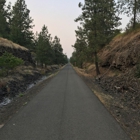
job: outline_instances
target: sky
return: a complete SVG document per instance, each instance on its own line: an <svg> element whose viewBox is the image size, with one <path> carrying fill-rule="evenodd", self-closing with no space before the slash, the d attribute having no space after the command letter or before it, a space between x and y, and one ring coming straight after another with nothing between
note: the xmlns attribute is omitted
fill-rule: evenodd
<svg viewBox="0 0 140 140"><path fill-rule="evenodd" d="M63 54L64 53L70 58L73 51L72 44L73 46L76 40L75 33L76 28L77 30L78 23L74 22L74 21L82 12L80 8L78 6L79 2L85 3L84 2L84 0L41 0L25 0L27 7L30 11L30 18L31 16L33 20L34 18L33 24L36 26L33 28L33 32L40 32L44 24L45 25L48 27L48 30L52 37L57 36L60 38L60 42L62 46L63 50ZM130 21L129 20L126 16L121 16L122 20L122 24L120 28L125 28L126 24ZM7 0L7 2L11 2L13 6L17 0Z"/></svg>

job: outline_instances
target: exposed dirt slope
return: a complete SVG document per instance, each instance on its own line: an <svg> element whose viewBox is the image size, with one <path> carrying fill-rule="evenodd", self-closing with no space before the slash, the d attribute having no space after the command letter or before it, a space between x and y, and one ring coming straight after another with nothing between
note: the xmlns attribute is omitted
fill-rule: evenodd
<svg viewBox="0 0 140 140"><path fill-rule="evenodd" d="M109 67L110 66L114 67L121 70L125 70L127 68L134 66L139 61L140 53L140 32L132 32L132 33L124 35L121 35L114 38L99 54L101 61L101 66Z"/></svg>
<svg viewBox="0 0 140 140"><path fill-rule="evenodd" d="M133 32L128 34L120 35L116 37L104 48L98 54L100 62L100 67L101 75L97 77L96 76L95 66L94 64L86 63L83 64L84 69L79 69L77 70L84 79L88 85L92 88L94 92L98 97L101 101L108 109L130 136L133 140L140 140L140 78L136 77L137 67L138 64L140 64L140 31L135 31ZM98 89L101 88L100 90Z"/></svg>

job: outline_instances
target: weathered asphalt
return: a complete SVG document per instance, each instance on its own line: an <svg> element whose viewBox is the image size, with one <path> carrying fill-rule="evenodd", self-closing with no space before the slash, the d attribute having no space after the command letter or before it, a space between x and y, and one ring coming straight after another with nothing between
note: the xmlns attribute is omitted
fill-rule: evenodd
<svg viewBox="0 0 140 140"><path fill-rule="evenodd" d="M100 102L97 98L74 71L69 63L65 68L60 71L58 75L53 78L40 92L37 96L36 96L24 107L16 114L12 117L8 123L0 130L0 140L130 140L115 120Z"/></svg>

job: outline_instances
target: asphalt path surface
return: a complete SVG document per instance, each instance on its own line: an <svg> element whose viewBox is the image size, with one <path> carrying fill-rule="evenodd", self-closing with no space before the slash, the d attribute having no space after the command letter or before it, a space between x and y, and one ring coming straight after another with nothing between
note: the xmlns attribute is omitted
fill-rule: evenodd
<svg viewBox="0 0 140 140"><path fill-rule="evenodd" d="M0 131L0 140L130 140L126 134L116 121L110 114L93 93L76 73L73 69L69 63L36 95L33 99L16 114L10 119Z"/></svg>

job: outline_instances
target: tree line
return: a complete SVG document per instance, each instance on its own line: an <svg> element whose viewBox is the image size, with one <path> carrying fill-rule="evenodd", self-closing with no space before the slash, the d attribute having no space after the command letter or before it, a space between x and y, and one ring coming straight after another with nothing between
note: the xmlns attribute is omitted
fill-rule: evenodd
<svg viewBox="0 0 140 140"><path fill-rule="evenodd" d="M138 27L140 27L140 0L117 0L119 1L111 0L85 0L83 5L80 1L79 6L82 11L81 15L77 18L76 17L75 22L80 22L80 25L75 32L76 34L76 41L74 45L72 47L76 50L72 53L72 57L70 58L70 62L74 65L78 66L78 67L82 68L83 64L83 62L94 62L96 67L96 74L98 75L100 74L99 65L100 58L98 55L99 50L112 40L113 36L114 37L121 32L121 31L122 30L117 28L121 25L119 14L125 14L131 18L126 28L126 30L134 29Z"/></svg>
<svg viewBox="0 0 140 140"><path fill-rule="evenodd" d="M38 33L34 34L33 32L33 28L34 26L32 17L30 15L30 11L27 7L25 0L17 0L13 6L12 5L11 3L7 4L6 5L6 0L0 0L0 37L6 38L18 44L27 48L36 55L34 55L36 60L36 61L42 65L45 64L45 65L58 64L64 64L68 62L67 57L64 53L63 55L63 50L62 46L60 42L60 39L56 36L55 35L54 40L49 33L46 25L43 25L41 31Z"/></svg>

